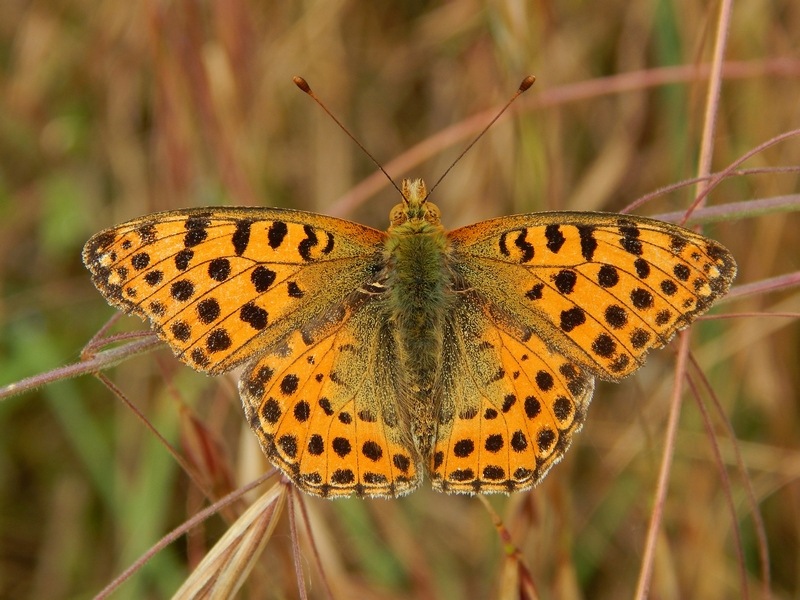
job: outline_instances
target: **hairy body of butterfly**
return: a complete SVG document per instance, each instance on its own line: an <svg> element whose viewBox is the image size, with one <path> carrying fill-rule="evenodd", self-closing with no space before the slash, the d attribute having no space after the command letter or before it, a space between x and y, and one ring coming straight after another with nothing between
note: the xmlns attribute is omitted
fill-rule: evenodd
<svg viewBox="0 0 800 600"><path fill-rule="evenodd" d="M453 272L449 263L449 245L440 221L438 207L425 201L427 193L422 182L404 181L402 190L406 203L395 206L390 215L390 226L385 246L385 266L381 273L387 287L383 299L388 320L392 327L403 379L400 391L403 397L400 405L409 407L406 418L413 439L422 456L429 456L435 434L436 413L441 403L440 384L445 326L455 299Z"/></svg>
<svg viewBox="0 0 800 600"><path fill-rule="evenodd" d="M662 346L727 291L737 271L734 259L719 243L682 228L647 218L599 213L540 213L498 218L446 232L421 180L402 182L403 203L392 209L388 233L314 213L280 209L215 208L175 211L142 217L95 235L83 250L94 283L111 304L146 318L182 361L198 370L217 375L243 364L239 388L248 420L269 459L306 492L330 498L350 495L392 497L414 490L426 472L436 490L458 493L507 492L531 488L560 460L583 423L597 377L617 382L640 367L648 350Z"/></svg>

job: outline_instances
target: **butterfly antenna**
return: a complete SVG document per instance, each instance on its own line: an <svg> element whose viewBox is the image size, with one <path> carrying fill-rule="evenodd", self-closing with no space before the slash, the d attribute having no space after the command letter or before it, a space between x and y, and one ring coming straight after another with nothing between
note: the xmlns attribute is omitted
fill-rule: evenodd
<svg viewBox="0 0 800 600"><path fill-rule="evenodd" d="M321 100L313 91L305 79L299 76L294 76L293 81L295 85L312 98L327 114L344 132L364 153L380 170L384 174L394 187L402 196L403 194L399 187L378 161L370 153L361 143L337 118L326 106Z"/></svg>
<svg viewBox="0 0 800 600"><path fill-rule="evenodd" d="M450 165L431 188L427 191L429 197L433 191L441 182L445 178L449 172L464 156L474 145L504 113L517 98L532 86L536 79L534 75L529 75L521 82L517 90L508 101L500 110L496 115Z"/></svg>

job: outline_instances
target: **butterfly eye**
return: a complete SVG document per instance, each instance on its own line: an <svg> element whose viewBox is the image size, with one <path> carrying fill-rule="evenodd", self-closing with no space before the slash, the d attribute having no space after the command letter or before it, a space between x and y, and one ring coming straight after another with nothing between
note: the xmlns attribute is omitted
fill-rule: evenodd
<svg viewBox="0 0 800 600"><path fill-rule="evenodd" d="M397 204L391 209L390 214L390 225L395 226L400 225L404 223L408 220L408 216L405 204Z"/></svg>
<svg viewBox="0 0 800 600"><path fill-rule="evenodd" d="M426 221L432 224L438 225L440 222L440 218L441 212L437 205L429 202L426 202L425 206L427 209L425 216Z"/></svg>

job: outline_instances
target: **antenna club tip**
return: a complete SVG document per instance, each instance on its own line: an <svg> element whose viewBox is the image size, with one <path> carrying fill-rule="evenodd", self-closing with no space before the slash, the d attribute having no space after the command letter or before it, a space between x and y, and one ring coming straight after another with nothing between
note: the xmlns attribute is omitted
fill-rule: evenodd
<svg viewBox="0 0 800 600"><path fill-rule="evenodd" d="M311 93L311 89L309 85L304 78L294 75L292 79L296 86L309 95Z"/></svg>
<svg viewBox="0 0 800 600"><path fill-rule="evenodd" d="M522 81L519 87L519 92L524 92L528 90L532 86L536 80L536 77L533 75L529 75Z"/></svg>

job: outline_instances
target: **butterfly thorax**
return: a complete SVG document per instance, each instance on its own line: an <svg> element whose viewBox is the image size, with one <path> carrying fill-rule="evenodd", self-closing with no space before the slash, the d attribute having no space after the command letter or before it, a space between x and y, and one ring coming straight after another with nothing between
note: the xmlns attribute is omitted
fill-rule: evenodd
<svg viewBox="0 0 800 600"><path fill-rule="evenodd" d="M448 242L439 218L439 209L427 200L427 191L422 180L404 180L402 185L403 203L394 207L390 214L391 223L385 249L388 276L386 282L388 305L403 373L408 374L404 385L412 431L423 454L428 450L433 433L434 413L439 403L436 397L440 372L444 325L448 309L452 302L452 294L448 265Z"/></svg>

